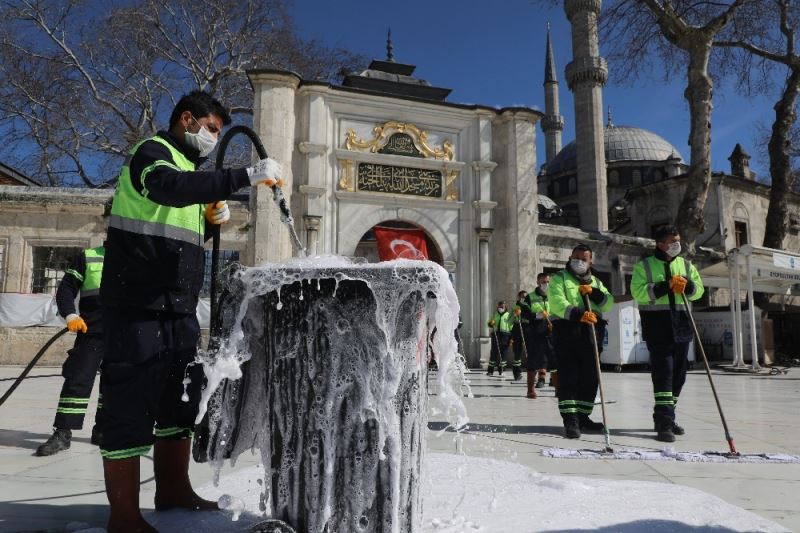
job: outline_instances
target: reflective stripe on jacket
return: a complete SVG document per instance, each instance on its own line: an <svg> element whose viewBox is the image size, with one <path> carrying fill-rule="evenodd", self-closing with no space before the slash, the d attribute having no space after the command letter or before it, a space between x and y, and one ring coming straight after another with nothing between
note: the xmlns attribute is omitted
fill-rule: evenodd
<svg viewBox="0 0 800 533"><path fill-rule="evenodd" d="M694 301L700 298L704 292L704 287L698 271L691 262L687 261L682 257L677 257L668 263L655 256L650 256L638 262L634 267L630 287L631 293L639 307L640 311L663 311L670 310L669 290L660 295L656 295L656 285L662 282L669 282L667 274L667 264L670 273L669 278L674 275L681 275L693 283L686 287L685 295L689 301ZM674 300L676 307L682 308L684 304L681 296L675 295Z"/></svg>

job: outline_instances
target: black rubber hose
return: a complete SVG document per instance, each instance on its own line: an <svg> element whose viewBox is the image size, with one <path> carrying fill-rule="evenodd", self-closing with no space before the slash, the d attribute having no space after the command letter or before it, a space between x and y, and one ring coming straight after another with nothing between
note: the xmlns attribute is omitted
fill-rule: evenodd
<svg viewBox="0 0 800 533"><path fill-rule="evenodd" d="M238 134L244 134L249 138L255 149L259 159L266 159L268 155L258 135L249 127L242 125L237 125L232 127L225 133L220 141L215 165L218 170L223 168L224 160L227 147L233 137ZM217 306L217 296L216 281L218 276L219 270L220 229L220 225L213 225L212 230L212 258L210 288L210 302L211 306L210 315L210 323L212 331L214 330L218 313ZM282 211L289 208L284 205L280 206Z"/></svg>
<svg viewBox="0 0 800 533"><path fill-rule="evenodd" d="M42 347L7 391L3 395L0 399L0 406L2 406L15 390L27 376L29 373L51 345L59 338L69 331L68 328L63 328L49 339Z"/></svg>

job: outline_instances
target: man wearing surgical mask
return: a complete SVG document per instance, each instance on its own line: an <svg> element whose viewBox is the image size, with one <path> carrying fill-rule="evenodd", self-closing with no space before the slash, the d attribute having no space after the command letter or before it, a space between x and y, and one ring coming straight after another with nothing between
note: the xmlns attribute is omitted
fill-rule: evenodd
<svg viewBox="0 0 800 533"><path fill-rule="evenodd" d="M182 97L172 112L168 130L161 131L135 145L122 165L111 209L100 295L103 312L104 353L102 366L103 415L100 442L109 507L108 533L123 531L154 531L141 516L139 504L140 458L153 448L156 511L177 508L190 510L217 509L217 503L201 499L193 490L188 475L191 439L203 381L201 365L193 365L201 332L195 312L204 276L204 243L210 228L231 218L225 200L240 188L261 183L275 184L281 167L267 158L250 168L197 170L214 148L223 127L231 122L228 110L207 92L195 91Z"/></svg>
<svg viewBox="0 0 800 533"><path fill-rule="evenodd" d="M653 255L642 260L634 266L630 289L638 304L642 327L642 333L650 354L651 375L654 392L654 406L653 417L657 440L664 442L675 442L675 435L684 435L685 429L676 423L675 407L685 381L688 368L688 349L693 335L683 296L693 302L704 294L703 284L696 267L680 256L681 250L680 236L676 226L668 225L657 228L654 235L656 248Z"/></svg>
<svg viewBox="0 0 800 533"><path fill-rule="evenodd" d="M602 431L604 424L590 420L598 387L598 377L596 369L594 346L591 335L595 333L598 347L602 349L606 322L602 316L613 307L613 298L602 282L592 274L593 251L587 246L582 244L575 247L565 268L551 276L549 292L550 315L560 319L554 321L554 340L558 363L558 406L563 421L566 437L572 439L581 437L581 430ZM584 297L588 297L589 307L585 305Z"/></svg>

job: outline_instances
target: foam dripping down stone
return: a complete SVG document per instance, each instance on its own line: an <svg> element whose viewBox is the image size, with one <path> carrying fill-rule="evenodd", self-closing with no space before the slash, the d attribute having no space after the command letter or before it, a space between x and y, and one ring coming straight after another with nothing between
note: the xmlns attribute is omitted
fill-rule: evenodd
<svg viewBox="0 0 800 533"><path fill-rule="evenodd" d="M420 471L425 451L428 359L435 356L439 365L437 402L455 428L468 422L460 397L463 360L458 357L454 333L458 320L458 300L444 269L431 262L402 260L378 265L356 264L334 257L243 269L233 274L221 296L222 335L202 358L208 381L200 416L208 405L208 435L201 442L205 456L217 466L249 450L260 452L265 468L261 510L303 532L352 531L414 532L421 529Z"/></svg>

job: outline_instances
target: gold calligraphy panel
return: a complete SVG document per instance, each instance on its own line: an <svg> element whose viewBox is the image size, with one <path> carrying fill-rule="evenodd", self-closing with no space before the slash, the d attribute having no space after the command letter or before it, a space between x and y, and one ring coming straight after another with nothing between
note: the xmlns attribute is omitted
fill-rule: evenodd
<svg viewBox="0 0 800 533"><path fill-rule="evenodd" d="M358 163L356 190L362 191L409 195L433 198L441 198L443 187L442 171L393 166L369 163Z"/></svg>

